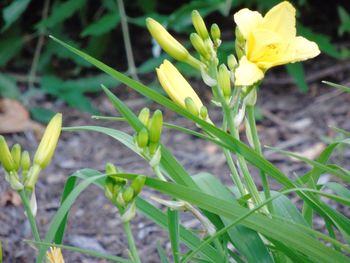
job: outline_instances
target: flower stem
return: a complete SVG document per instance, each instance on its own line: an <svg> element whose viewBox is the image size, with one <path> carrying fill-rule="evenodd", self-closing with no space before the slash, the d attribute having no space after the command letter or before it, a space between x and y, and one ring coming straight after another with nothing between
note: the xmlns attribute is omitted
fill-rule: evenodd
<svg viewBox="0 0 350 263"><path fill-rule="evenodd" d="M262 152L261 145L257 131L254 110L254 106L247 106L246 109L247 117L251 134L255 151L261 156L262 156ZM267 176L264 171L260 170L260 174L262 182L265 197L265 201L266 200L270 199L271 195L270 188ZM272 202L268 202L268 209L273 215L273 207Z"/></svg>
<svg viewBox="0 0 350 263"><path fill-rule="evenodd" d="M17 192L20 195L25 211L29 222L31 227L32 234L33 236L35 241L39 242L41 241L35 218L32 213L29 200L25 191L26 190L21 190Z"/></svg>
<svg viewBox="0 0 350 263"><path fill-rule="evenodd" d="M129 247L133 262L137 263L141 263L140 257L139 257L138 253L133 236L131 229L130 224L129 222L124 222L123 224L124 230L128 240Z"/></svg>

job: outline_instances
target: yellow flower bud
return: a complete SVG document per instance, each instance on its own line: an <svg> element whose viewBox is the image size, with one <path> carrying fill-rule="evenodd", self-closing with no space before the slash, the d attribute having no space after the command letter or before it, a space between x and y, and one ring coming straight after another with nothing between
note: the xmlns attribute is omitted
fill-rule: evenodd
<svg viewBox="0 0 350 263"><path fill-rule="evenodd" d="M203 40L202 39L198 34L194 33L193 32L190 36L190 40L193 46L198 53L207 60L209 60L211 56L210 55L210 54L206 48L206 47Z"/></svg>
<svg viewBox="0 0 350 263"><path fill-rule="evenodd" d="M192 22L194 26L196 31L203 40L209 38L208 30L207 29L205 23L203 19L197 10L193 10L195 11L192 11Z"/></svg>
<svg viewBox="0 0 350 263"><path fill-rule="evenodd" d="M137 146L143 149L145 147L148 145L149 138L149 134L147 129L146 128L142 128L140 131L136 136L136 138Z"/></svg>
<svg viewBox="0 0 350 263"><path fill-rule="evenodd" d="M149 138L150 142L154 143L158 143L160 139L162 130L163 122L163 116L161 111L160 110L156 110L153 115L150 121L149 126Z"/></svg>
<svg viewBox="0 0 350 263"><path fill-rule="evenodd" d="M226 99L230 98L231 94L231 87L230 72L224 64L221 64L218 71L218 78L217 76L219 88L222 90L223 94Z"/></svg>
<svg viewBox="0 0 350 263"><path fill-rule="evenodd" d="M21 161L21 146L18 144L16 144L12 147L11 152L12 158L14 162L15 166L15 170L18 171L20 167Z"/></svg>
<svg viewBox="0 0 350 263"><path fill-rule="evenodd" d="M196 68L200 68L200 61L191 56L184 46L179 43L160 23L151 18L146 18L146 24L148 29L152 36L166 53L167 53L172 57L176 59L187 63Z"/></svg>
<svg viewBox="0 0 350 263"><path fill-rule="evenodd" d="M42 169L44 169L49 163L54 153L55 149L57 145L61 130L62 120L62 114L56 114L51 120L48 125L43 136L35 154L33 162L37 165Z"/></svg>
<svg viewBox="0 0 350 263"><path fill-rule="evenodd" d="M138 118L147 128L148 124L150 115L150 111L149 109L145 107L146 108L143 108L140 112L138 116Z"/></svg>
<svg viewBox="0 0 350 263"><path fill-rule="evenodd" d="M49 263L63 263L65 262L60 248L52 247L50 247L50 249L47 253L47 258Z"/></svg>
<svg viewBox="0 0 350 263"><path fill-rule="evenodd" d="M215 22L213 25L212 23L211 30L211 35L214 41L217 39L220 39L221 35L221 32L219 27Z"/></svg>
<svg viewBox="0 0 350 263"><path fill-rule="evenodd" d="M161 64L159 68L156 69L157 75L161 85L170 98L177 104L182 107L186 109L185 100L187 97L191 98L198 109L199 110L203 105L200 99L190 85L176 68L172 63L167 60L164 60L163 64Z"/></svg>
<svg viewBox="0 0 350 263"><path fill-rule="evenodd" d="M188 96L185 100L185 105L187 110L192 114L196 116L200 115L199 114L199 110L196 106L192 99L189 97Z"/></svg>
<svg viewBox="0 0 350 263"><path fill-rule="evenodd" d="M0 135L0 161L5 170L9 173L16 170L16 165L13 159L10 151L6 141L4 137Z"/></svg>
<svg viewBox="0 0 350 263"><path fill-rule="evenodd" d="M139 194L141 191L145 183L146 179L146 177L142 175L140 175L136 177L133 181L131 185L132 189L134 190L134 194L135 196Z"/></svg>

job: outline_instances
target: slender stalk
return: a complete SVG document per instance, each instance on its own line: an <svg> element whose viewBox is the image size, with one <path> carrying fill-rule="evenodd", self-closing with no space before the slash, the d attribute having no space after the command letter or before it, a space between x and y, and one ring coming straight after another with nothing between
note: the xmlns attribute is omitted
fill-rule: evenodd
<svg viewBox="0 0 350 263"><path fill-rule="evenodd" d="M154 166L156 167L152 167L155 173L159 179L163 181L167 181L163 174L161 173L159 165Z"/></svg>
<svg viewBox="0 0 350 263"><path fill-rule="evenodd" d="M138 253L133 236L131 229L130 224L129 222L124 222L123 225L125 233L127 237L130 251L132 258L133 261L137 263L141 263L140 257L139 257Z"/></svg>
<svg viewBox="0 0 350 263"><path fill-rule="evenodd" d="M130 37L128 25L127 18L124 5L123 0L117 0L118 7L121 21L122 31L125 49L127 59L128 67L129 72L133 79L139 81L136 68L133 54L131 46L131 42Z"/></svg>
<svg viewBox="0 0 350 263"><path fill-rule="evenodd" d="M29 200L25 191L26 190L21 190L17 192L20 195L25 211L29 222L31 227L32 234L33 236L35 241L39 242L41 241L35 218L32 213Z"/></svg>
<svg viewBox="0 0 350 263"><path fill-rule="evenodd" d="M257 131L254 110L254 106L247 106L246 109L247 117L249 125L250 131L253 141L254 148L257 153L262 156L262 152L261 145ZM260 170L260 174L262 182L265 198L265 200L268 200L271 196L270 188L267 176L262 170ZM273 206L271 201L267 206L269 211L273 214Z"/></svg>

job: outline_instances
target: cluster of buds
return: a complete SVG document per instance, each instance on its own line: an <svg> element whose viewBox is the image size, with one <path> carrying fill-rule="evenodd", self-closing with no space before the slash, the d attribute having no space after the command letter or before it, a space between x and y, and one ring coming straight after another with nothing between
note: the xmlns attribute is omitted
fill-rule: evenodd
<svg viewBox="0 0 350 263"><path fill-rule="evenodd" d="M129 185L127 179L122 178L118 177L118 173L122 173L112 164L107 162L105 170L107 176L104 187L105 191L105 196L118 208L122 215L122 221L127 222L131 220L135 216L136 212L136 208L134 200L138 196L142 189L145 183L146 177L141 175L137 176Z"/></svg>
<svg viewBox="0 0 350 263"><path fill-rule="evenodd" d="M38 178L39 173L48 165L54 153L61 130L62 118L62 114L56 114L51 120L46 129L42 139L38 147L33 160L33 164L31 163L31 159L28 151L22 151L20 144L15 144L10 150L4 137L0 135L0 161L6 173L6 179L14 190L18 191L25 188L32 191ZM21 169L21 177L18 175Z"/></svg>
<svg viewBox="0 0 350 263"><path fill-rule="evenodd" d="M163 116L160 110L155 111L152 116L148 108L143 108L140 112L138 117L142 124L143 124L143 128L142 128L135 134L134 139L136 145L139 149L140 153L144 155L149 160L152 167L158 166L161 157L160 148L160 142L163 124Z"/></svg>
<svg viewBox="0 0 350 263"><path fill-rule="evenodd" d="M28 151L22 151L20 144L15 144L10 150L4 137L0 135L0 161L5 171L6 176L5 177L13 190L18 191L25 189L30 193L32 193L32 204L33 215L36 211L35 193L34 189L40 172L48 165L53 155L57 145L61 130L62 122L62 114L56 114L51 120L46 129L34 156L33 163L31 161L30 155Z"/></svg>

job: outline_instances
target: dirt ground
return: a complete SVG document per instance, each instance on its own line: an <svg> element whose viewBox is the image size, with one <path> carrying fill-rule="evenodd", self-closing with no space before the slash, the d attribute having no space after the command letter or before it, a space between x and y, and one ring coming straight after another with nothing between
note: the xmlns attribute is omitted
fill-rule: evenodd
<svg viewBox="0 0 350 263"><path fill-rule="evenodd" d="M264 117L257 125L263 144L301 153L311 158L315 158L325 146L328 140L335 139L337 135L329 126L334 126L350 130L350 94L346 94L322 84L321 79L327 79L344 83L350 83L350 71L349 62L344 62L333 65L328 62L321 66L327 71L321 76L311 72L308 77L311 82L309 93L302 94L285 75L279 76L280 73L270 74L259 92L258 106ZM59 205L60 195L65 181L74 171L86 167L102 170L106 162L112 162L126 171L151 175L151 171L143 160L119 143L101 134L84 132L74 133L63 132L54 159L38 182L36 191L39 209L37 219L42 237ZM72 208L64 244L97 250L120 256L127 257L126 245L127 241L123 233L118 214L115 208L109 203L100 189L91 185L79 198ZM0 237L3 243L4 255L4 262L33 262L35 252L24 240L31 239L30 227L25 217L17 195L9 187L5 180L0 180ZM194 137L173 130L165 129L162 138L163 143L168 146L183 165L192 175L205 170L214 174L230 185L228 170L225 165L225 158L217 146ZM159 241L168 252L170 248L166 233L139 214L132 224L137 244L144 262L159 262L156 251L156 242ZM64 112L64 126L75 126L91 124L109 126L132 134L132 129L124 123L91 120L89 115L70 109L58 103L48 102L54 110ZM265 148L264 153L266 157L292 178L305 172L310 167ZM146 105L154 109L158 107L133 92L121 92L124 87L115 90L131 108L137 111ZM5 136L11 143L19 142L33 153L37 144L33 131L22 132ZM103 94L93 99L94 105L105 115L116 115L115 110ZM75 253L64 251L66 262L106 262ZM333 160L350 168L350 150L346 148L335 152ZM165 121L196 129L194 125L173 113L165 111ZM211 119L218 123L220 122L220 110L209 105ZM191 217L185 217L183 223L191 228L197 225ZM203 96L208 93L196 81L195 85ZM142 194L147 198L154 193L146 189ZM334 178L325 174L321 180L333 180ZM344 214L350 216L350 211L345 209ZM277 184L273 183L274 188L278 188ZM323 222L318 222L321 229Z"/></svg>

